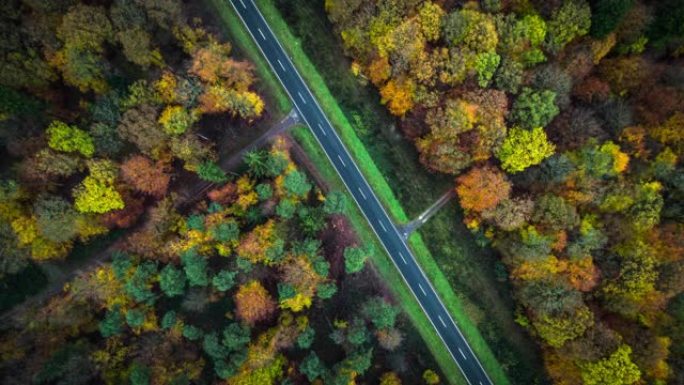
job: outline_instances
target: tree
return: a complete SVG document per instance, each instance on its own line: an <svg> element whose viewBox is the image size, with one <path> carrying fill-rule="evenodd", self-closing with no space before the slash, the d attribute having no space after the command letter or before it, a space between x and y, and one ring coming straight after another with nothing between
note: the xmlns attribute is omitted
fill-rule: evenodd
<svg viewBox="0 0 684 385"><path fill-rule="evenodd" d="M147 104L142 104L136 107L128 109L123 115L117 127L117 131L120 137L134 144L139 148L141 152L156 159L159 156L162 149L168 146L168 137L157 122L157 109L151 105Z"/></svg>
<svg viewBox="0 0 684 385"><path fill-rule="evenodd" d="M442 18L444 17L445 13L439 5L430 1L423 3L419 10L419 19L422 32L427 41L436 41L439 37Z"/></svg>
<svg viewBox="0 0 684 385"><path fill-rule="evenodd" d="M224 292L230 290L235 284L235 278L238 272L226 271L228 270L223 270L218 273L212 278L212 284L218 291Z"/></svg>
<svg viewBox="0 0 684 385"><path fill-rule="evenodd" d="M197 170L197 173L200 179L210 182L219 184L227 182L228 178L225 172L215 163L211 161L205 161L200 164Z"/></svg>
<svg viewBox="0 0 684 385"><path fill-rule="evenodd" d="M560 112L555 102L556 96L555 92L548 90L537 91L526 87L522 92L513 105L511 116L514 122L524 128L531 129L538 127L544 127Z"/></svg>
<svg viewBox="0 0 684 385"><path fill-rule="evenodd" d="M185 293L186 278L182 271L176 268L171 264L167 264L160 272L159 280L160 288L165 295L169 297L173 297L181 295Z"/></svg>
<svg viewBox="0 0 684 385"><path fill-rule="evenodd" d="M600 0L593 3L591 8L591 27L590 32L591 36L600 39L605 37L610 33L617 28L623 18L634 5L634 0Z"/></svg>
<svg viewBox="0 0 684 385"><path fill-rule="evenodd" d="M400 346L403 341L404 337L400 330L396 328L392 328L388 329L383 329L376 332L376 337L377 335L379 345L385 349L389 351L394 351Z"/></svg>
<svg viewBox="0 0 684 385"><path fill-rule="evenodd" d="M66 200L57 196L46 195L38 197L34 205L34 212L36 216L36 223L42 236L51 241L60 243L69 241L75 237L78 233L78 214Z"/></svg>
<svg viewBox="0 0 684 385"><path fill-rule="evenodd" d="M142 364L135 362L131 367L129 378L131 385L149 385L150 381L150 369Z"/></svg>
<svg viewBox="0 0 684 385"><path fill-rule="evenodd" d="M396 116L404 116L413 106L413 101L415 90L415 84L409 79L404 79L398 80L392 79L385 84L380 90L381 98L381 103L387 104L390 112L391 113Z"/></svg>
<svg viewBox="0 0 684 385"><path fill-rule="evenodd" d="M326 371L325 367L318 357L315 352L311 351L301 362L299 369L307 378L311 383L316 379L321 377Z"/></svg>
<svg viewBox="0 0 684 385"><path fill-rule="evenodd" d="M191 113L181 106L167 106L161 113L158 121L162 126L167 134L172 135L180 135L186 132L186 130L194 123L194 118Z"/></svg>
<svg viewBox="0 0 684 385"><path fill-rule="evenodd" d="M222 334L223 337L222 342L225 347L231 352L239 351L245 347L250 341L251 332L248 326L239 324L235 322L232 322L225 328Z"/></svg>
<svg viewBox="0 0 684 385"><path fill-rule="evenodd" d="M125 317L126 319L126 323L132 328L140 328L143 324L145 320L145 315L141 310L137 309L129 309L126 313Z"/></svg>
<svg viewBox="0 0 684 385"><path fill-rule="evenodd" d="M170 181L170 175L166 173L160 163L155 164L147 157L140 155L135 155L125 161L121 166L121 174L124 181L128 182L137 190L156 197L161 197L165 195Z"/></svg>
<svg viewBox="0 0 684 385"><path fill-rule="evenodd" d="M546 41L546 45L549 50L554 53L558 53L571 41L588 33L591 25L591 10L588 4L583 0L569 0L564 2L553 14L551 19L548 23L548 32Z"/></svg>
<svg viewBox="0 0 684 385"><path fill-rule="evenodd" d="M183 327L182 335L189 340L194 341L196 341L203 337L204 332L199 328L195 326L188 324L184 324Z"/></svg>
<svg viewBox="0 0 684 385"><path fill-rule="evenodd" d="M334 214L339 214L345 212L348 206L348 201L346 196L344 193L337 191L331 191L326 197L323 207L324 212L329 215Z"/></svg>
<svg viewBox="0 0 684 385"><path fill-rule="evenodd" d="M345 270L347 274L350 274L358 272L362 270L364 266L369 253L361 248L357 247L347 247L344 251L344 256Z"/></svg>
<svg viewBox="0 0 684 385"><path fill-rule="evenodd" d="M493 209L487 210L482 213L483 218L491 220L500 228L505 231L512 231L521 228L531 217L534 207L534 203L531 199L517 198L503 200Z"/></svg>
<svg viewBox="0 0 684 385"><path fill-rule="evenodd" d="M497 153L497 156L502 163L502 167L506 172L515 173L525 170L527 167L539 164L555 152L555 146L549 142L543 129L538 127L531 130L527 130L519 128L512 128Z"/></svg>
<svg viewBox="0 0 684 385"><path fill-rule="evenodd" d="M475 70L477 74L478 85L483 88L486 88L489 84L496 71L500 64L501 58L498 54L491 52L487 52L478 54L475 60Z"/></svg>
<svg viewBox="0 0 684 385"><path fill-rule="evenodd" d="M262 285L257 280L252 281L240 286L234 297L236 308L236 316L249 325L253 325L258 322L269 318L276 311L276 304L270 295Z"/></svg>
<svg viewBox="0 0 684 385"><path fill-rule="evenodd" d="M380 381L380 385L402 385L401 379L399 377L396 373L392 372L386 372L381 376Z"/></svg>
<svg viewBox="0 0 684 385"><path fill-rule="evenodd" d="M472 168L468 173L461 176L457 179L457 185L456 189L461 205L465 209L480 212L493 208L501 201L507 199L511 190L511 186L506 177L499 169L489 166Z"/></svg>
<svg viewBox="0 0 684 385"><path fill-rule="evenodd" d="M533 221L543 225L554 230L571 229L579 224L579 216L574 206L561 197L553 194L546 194L537 200L532 218Z"/></svg>
<svg viewBox="0 0 684 385"><path fill-rule="evenodd" d="M365 317L372 322L376 329L388 329L394 327L397 315L399 314L400 310L386 301L381 297L372 297L363 304L361 311L364 316Z"/></svg>
<svg viewBox="0 0 684 385"><path fill-rule="evenodd" d="M124 208L124 203L120 194L114 187L105 180L89 175L77 186L73 189L73 194L75 201L74 203L76 210L82 213L96 213L100 214Z"/></svg>
<svg viewBox="0 0 684 385"><path fill-rule="evenodd" d="M315 335L315 331L312 327L308 326L298 335L297 340L297 346L301 349L309 349L314 341Z"/></svg>
<svg viewBox="0 0 684 385"><path fill-rule="evenodd" d="M284 185L285 189L292 195L298 197L303 197L309 192L312 187L308 181L306 175L302 172L298 170L294 170L285 176Z"/></svg>
<svg viewBox="0 0 684 385"><path fill-rule="evenodd" d="M317 296L322 299L328 299L332 298L337 291L337 287L335 283L333 282L328 282L330 283L325 283L319 284L316 290Z"/></svg>
<svg viewBox="0 0 684 385"><path fill-rule="evenodd" d="M637 365L633 363L630 357L632 350L628 345L623 344L607 358L594 362L585 362L579 364L583 382L588 385L629 385L639 381L641 377L641 373Z"/></svg>
<svg viewBox="0 0 684 385"><path fill-rule="evenodd" d="M423 379L427 385L438 385L441 381L439 377L435 371L428 369L424 371L423 376L422 374Z"/></svg>
<svg viewBox="0 0 684 385"><path fill-rule="evenodd" d="M209 281L207 267L207 262L205 258L197 253L193 248L181 254L181 259L190 287L197 286L203 287L208 285Z"/></svg>
<svg viewBox="0 0 684 385"><path fill-rule="evenodd" d="M99 329L102 336L106 338L122 333L124 319L121 313L117 307L107 311L103 320L99 324Z"/></svg>
<svg viewBox="0 0 684 385"><path fill-rule="evenodd" d="M65 152L77 152L86 157L90 157L94 154L95 150L93 139L88 133L73 126L70 126L60 121L53 121L48 127L46 131L48 138L48 143L49 147L55 150Z"/></svg>

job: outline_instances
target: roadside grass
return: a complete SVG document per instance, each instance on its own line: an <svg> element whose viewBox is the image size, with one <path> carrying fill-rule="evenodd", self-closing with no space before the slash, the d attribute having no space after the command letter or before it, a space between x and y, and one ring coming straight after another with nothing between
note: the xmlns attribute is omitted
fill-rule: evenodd
<svg viewBox="0 0 684 385"><path fill-rule="evenodd" d="M305 79L351 154L355 159L374 191L395 221L401 223L408 221L408 216L378 167L335 99L328 89L325 81L303 50L301 41L293 35L272 0L255 0L261 11L280 41L291 56L300 73ZM414 233L410 242L419 263L424 267L429 278L455 320L459 322L461 329L478 357L495 384L506 384L510 383L502 367L466 311L463 304L439 268L419 233ZM444 191L436 191L438 196ZM422 169L419 174L426 174ZM317 30L317 35L322 32Z"/></svg>

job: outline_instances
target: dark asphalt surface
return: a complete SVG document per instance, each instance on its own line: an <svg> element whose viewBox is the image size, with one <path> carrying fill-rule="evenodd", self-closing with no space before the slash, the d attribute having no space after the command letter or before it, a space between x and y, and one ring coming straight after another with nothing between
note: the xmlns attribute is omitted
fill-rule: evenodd
<svg viewBox="0 0 684 385"><path fill-rule="evenodd" d="M252 0L229 0L238 14L293 101L302 118L310 128L388 253L449 351L452 357L456 361L468 383L472 385L488 385L493 384L434 290L432 286L399 233L339 138L310 91Z"/></svg>

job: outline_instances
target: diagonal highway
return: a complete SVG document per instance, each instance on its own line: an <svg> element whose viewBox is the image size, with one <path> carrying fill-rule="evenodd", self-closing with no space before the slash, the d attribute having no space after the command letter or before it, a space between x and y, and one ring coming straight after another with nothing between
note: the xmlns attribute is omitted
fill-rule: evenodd
<svg viewBox="0 0 684 385"><path fill-rule="evenodd" d="M353 160L302 78L258 9L252 0L229 0L294 103L296 108L317 139L379 239L430 321L470 385L489 385L493 384L457 326L446 309L400 234Z"/></svg>

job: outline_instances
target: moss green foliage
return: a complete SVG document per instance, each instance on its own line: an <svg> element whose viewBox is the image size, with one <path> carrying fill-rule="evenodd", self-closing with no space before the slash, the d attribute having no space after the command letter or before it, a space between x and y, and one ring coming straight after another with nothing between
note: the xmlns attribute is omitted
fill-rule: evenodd
<svg viewBox="0 0 684 385"><path fill-rule="evenodd" d="M514 104L511 113L511 117L516 123L525 128L531 129L537 127L545 127L560 112L555 102L556 98L556 94L552 91L548 90L537 91L529 88L524 88Z"/></svg>
<svg viewBox="0 0 684 385"><path fill-rule="evenodd" d="M46 132L48 139L48 145L54 150L66 152L77 152L86 157L91 157L95 151L93 140L88 133L76 127L67 125L67 124L60 121L53 121L46 130Z"/></svg>
<svg viewBox="0 0 684 385"><path fill-rule="evenodd" d="M218 184L226 182L228 178L225 172L215 163L211 161L205 161L200 164L197 170L198 177L203 180L214 183L218 183Z"/></svg>
<svg viewBox="0 0 684 385"><path fill-rule="evenodd" d="M497 153L497 157L500 159L503 169L512 173L520 172L529 167L540 163L553 154L555 150L555 146L548 141L546 134L543 129L538 127L531 130L516 128L512 128Z"/></svg>
<svg viewBox="0 0 684 385"><path fill-rule="evenodd" d="M161 270L159 278L159 286L166 296L171 297L182 295L185 291L186 279L184 273L170 264L168 264Z"/></svg>

